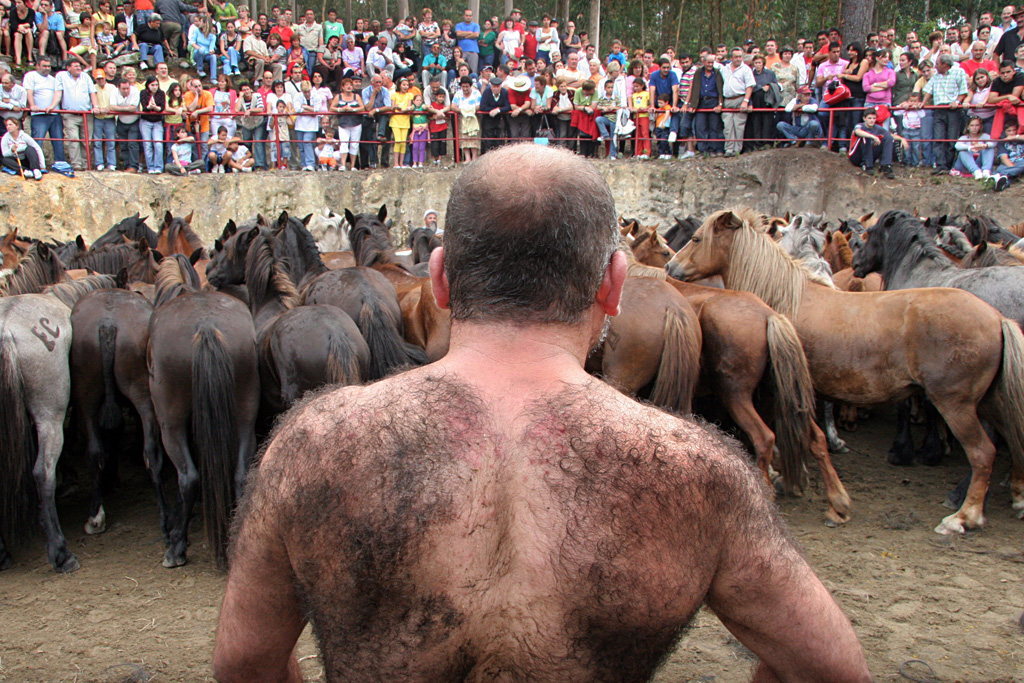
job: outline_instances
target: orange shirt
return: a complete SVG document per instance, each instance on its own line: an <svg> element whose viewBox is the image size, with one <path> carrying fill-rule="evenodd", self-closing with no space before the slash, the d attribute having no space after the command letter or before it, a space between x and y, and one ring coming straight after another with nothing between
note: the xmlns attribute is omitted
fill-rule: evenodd
<svg viewBox="0 0 1024 683"><path fill-rule="evenodd" d="M205 90L200 93L197 109L213 108L214 104L214 100L212 94ZM210 129L210 118L209 114L203 114L199 116L200 133L209 133ZM195 94L189 89L185 94L183 100L184 105L188 108L195 99Z"/></svg>

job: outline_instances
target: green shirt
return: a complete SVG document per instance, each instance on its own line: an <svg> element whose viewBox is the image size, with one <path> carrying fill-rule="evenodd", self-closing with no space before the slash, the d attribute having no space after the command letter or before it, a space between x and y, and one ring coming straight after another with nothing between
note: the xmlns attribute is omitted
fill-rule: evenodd
<svg viewBox="0 0 1024 683"><path fill-rule="evenodd" d="M418 105L415 110L418 113L414 113L412 117L412 123L415 125L426 125L429 121L427 114L425 113L425 109L424 105Z"/></svg>
<svg viewBox="0 0 1024 683"><path fill-rule="evenodd" d="M595 105L598 99L595 88L595 91L589 95L585 94L582 88L578 88L575 92L573 98L574 105L578 108Z"/></svg>
<svg viewBox="0 0 1024 683"><path fill-rule="evenodd" d="M226 18L238 18L237 10L234 4L227 2L223 6L219 6L213 3L211 12L215 21L221 22L220 21Z"/></svg>
<svg viewBox="0 0 1024 683"><path fill-rule="evenodd" d="M493 55L495 48L497 34L493 31L488 31L483 33L479 40L480 47L479 52L481 56Z"/></svg>
<svg viewBox="0 0 1024 683"><path fill-rule="evenodd" d="M345 34L344 26L342 22L333 22L325 21L323 23L324 39L325 44L331 36L338 36L339 38Z"/></svg>

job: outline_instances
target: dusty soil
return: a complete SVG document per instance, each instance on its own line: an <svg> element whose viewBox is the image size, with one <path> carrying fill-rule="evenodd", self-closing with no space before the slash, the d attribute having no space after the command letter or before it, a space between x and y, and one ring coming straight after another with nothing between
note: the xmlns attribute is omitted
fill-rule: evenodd
<svg viewBox="0 0 1024 683"><path fill-rule="evenodd" d="M834 458L856 505L855 518L842 529L825 528L820 488L805 498L780 500L782 513L811 563L852 620L864 644L872 671L878 681L1024 681L1024 632L1017 623L1024 606L1024 526L1011 514L1008 488L994 485L988 508L989 524L984 531L953 539L938 537L931 529L948 511L938 504L968 468L959 450L938 467L893 468L883 461L893 431L891 411L878 409L870 422L848 437L852 452ZM122 466L122 488L107 500L109 530L101 536L87 537L82 530L89 502L82 492L63 499L60 512L69 540L83 567L70 577L53 574L39 544L16 551L16 566L0 575L0 682L41 681L51 682L206 681L224 575L216 571L197 524L187 567L164 570L153 497L140 466L130 461ZM753 660L709 612L703 611L659 675L657 681L714 681L724 683L748 680ZM315 646L307 631L297 648L308 680L320 680ZM1001 457L992 481L1004 480L1009 463ZM927 678L925 665L904 663L921 659L934 670L935 679Z"/></svg>

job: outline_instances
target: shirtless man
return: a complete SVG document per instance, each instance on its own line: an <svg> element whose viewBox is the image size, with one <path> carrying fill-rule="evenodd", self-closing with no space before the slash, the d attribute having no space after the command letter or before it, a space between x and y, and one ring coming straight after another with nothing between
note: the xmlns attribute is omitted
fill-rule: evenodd
<svg viewBox="0 0 1024 683"><path fill-rule="evenodd" d="M467 167L453 186L446 213L445 246L430 257L431 282L438 304L452 311L451 348L441 361L369 385L326 391L290 411L250 478L233 545L231 567L217 634L213 668L220 681L301 681L292 649L307 620L312 621L328 681L643 681L651 677L703 603L761 660L754 680L871 681L852 626L786 536L765 489L734 443L710 429L637 403L583 371L584 360L618 306L627 266L618 244L613 194L594 166L565 150L518 144L493 151ZM556 184L564 189L557 197L542 190ZM531 173L507 174L507 168L531 168ZM543 250L514 248L519 245L549 245Z"/></svg>

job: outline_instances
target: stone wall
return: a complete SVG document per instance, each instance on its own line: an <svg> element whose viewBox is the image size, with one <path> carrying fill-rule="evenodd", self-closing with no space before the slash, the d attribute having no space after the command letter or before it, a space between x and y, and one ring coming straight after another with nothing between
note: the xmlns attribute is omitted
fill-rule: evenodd
<svg viewBox="0 0 1024 683"><path fill-rule="evenodd" d="M259 212L272 217L284 209L301 216L328 207L334 210L375 211L385 202L395 225L395 243L402 243L407 227L420 225L425 209L438 209L443 220L448 191L458 169L331 173L281 172L180 177L81 172L72 180L51 172L40 183L0 174L0 224L4 232L16 225L27 235L67 240L80 233L90 242L122 218L139 210L143 215L160 216L169 208L175 215L196 211L192 226L210 243L230 218L245 219ZM1005 225L1023 221L1024 192L1018 184L998 196L982 190L975 181L899 171L896 181L863 175L840 156L812 149L784 149L751 154L734 159L676 162L596 161L613 189L620 213L667 227L673 214L702 216L726 206L750 205L769 214L804 211L823 213L833 221L889 208L918 209L922 215L988 213Z"/></svg>

